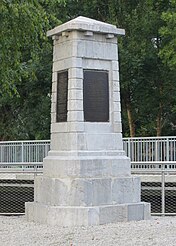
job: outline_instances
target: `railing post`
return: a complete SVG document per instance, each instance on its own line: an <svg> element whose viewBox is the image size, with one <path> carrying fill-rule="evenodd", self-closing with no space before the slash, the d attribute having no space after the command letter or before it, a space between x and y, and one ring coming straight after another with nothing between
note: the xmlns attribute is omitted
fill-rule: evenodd
<svg viewBox="0 0 176 246"><path fill-rule="evenodd" d="M22 163L22 169L25 167L23 166L24 160L24 144L23 141L21 147L22 145L22 155L21 153L22 157L21 159Z"/></svg>
<svg viewBox="0 0 176 246"><path fill-rule="evenodd" d="M166 149L166 160L169 161L169 138L167 136Z"/></svg>
<svg viewBox="0 0 176 246"><path fill-rule="evenodd" d="M125 154L131 159L132 162L131 150L130 139L128 137L127 148L126 149L128 153Z"/></svg>
<svg viewBox="0 0 176 246"><path fill-rule="evenodd" d="M158 153L159 152L158 145L158 140L156 138L155 145L155 157L153 161L159 161L158 156L159 156Z"/></svg>
<svg viewBox="0 0 176 246"><path fill-rule="evenodd" d="M166 215L165 214L165 165L166 164L162 163L162 175L161 175L162 189L161 193L162 199L162 216Z"/></svg>
<svg viewBox="0 0 176 246"><path fill-rule="evenodd" d="M1 155L0 153L1 158L0 162L2 162L3 158L2 157L2 152L3 154L2 149L2 145L0 145L0 151Z"/></svg>

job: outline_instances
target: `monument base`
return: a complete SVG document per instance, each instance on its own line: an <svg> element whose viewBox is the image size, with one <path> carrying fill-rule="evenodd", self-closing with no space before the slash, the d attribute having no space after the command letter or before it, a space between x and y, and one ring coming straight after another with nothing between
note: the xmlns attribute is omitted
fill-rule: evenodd
<svg viewBox="0 0 176 246"><path fill-rule="evenodd" d="M112 205L85 207L71 207L53 206L45 205L35 202L31 203L26 203L26 217L28 221L32 221L51 225L66 226L85 226L106 224L108 223L125 222L134 220L136 221L150 219L150 204L145 202L135 203L131 203L116 205Z"/></svg>
<svg viewBox="0 0 176 246"><path fill-rule="evenodd" d="M67 156L53 156L51 151L49 156L44 159L44 171L43 176L37 176L35 179L34 198L34 202L30 203L26 203L26 217L28 221L32 221L54 225L67 226L80 226L95 225L125 221L150 219L150 204L141 202L140 198L141 190L140 178L131 176L130 169L130 160L123 153L119 152L119 155L114 156L106 153L108 155L82 156L71 156L69 152Z"/></svg>

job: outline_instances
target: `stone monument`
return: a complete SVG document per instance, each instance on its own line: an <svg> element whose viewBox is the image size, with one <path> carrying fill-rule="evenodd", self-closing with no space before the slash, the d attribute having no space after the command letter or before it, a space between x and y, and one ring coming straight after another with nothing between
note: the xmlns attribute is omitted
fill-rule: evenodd
<svg viewBox="0 0 176 246"><path fill-rule="evenodd" d="M34 202L30 203L26 203L26 214L27 220L55 225L66 226L96 225L124 221L150 219L150 204L146 203L140 201L140 179L137 177L132 177L130 169L130 160L125 154L123 150L121 122L121 110L119 86L119 76L117 36L126 34L123 29L119 29L112 25L84 17L79 17L48 31L48 36L52 36L54 41L53 60L52 95L51 120L51 149L47 157L43 160L44 169L43 176L37 176L35 180L34 197Z"/></svg>

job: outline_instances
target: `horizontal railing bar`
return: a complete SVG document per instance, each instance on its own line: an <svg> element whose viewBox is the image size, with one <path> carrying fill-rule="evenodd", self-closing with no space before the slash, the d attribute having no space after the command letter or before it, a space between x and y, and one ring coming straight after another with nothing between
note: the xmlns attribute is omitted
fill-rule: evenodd
<svg viewBox="0 0 176 246"><path fill-rule="evenodd" d="M39 173L43 173L43 171L37 171L39 170L35 171L36 170L30 171L23 171L25 170L17 171L12 171L4 170L0 170L0 173L8 173L6 174L14 173L12 174L16 173L14 174L21 173L25 174L29 173L30 174L31 173L33 174L36 173L34 174Z"/></svg>
<svg viewBox="0 0 176 246"><path fill-rule="evenodd" d="M161 216L166 215L169 216L167 215L174 216L176 215L176 213L164 213L160 212L162 213L151 213L152 216L158 216L156 215Z"/></svg>
<svg viewBox="0 0 176 246"><path fill-rule="evenodd" d="M175 172L176 170L175 168L167 168L163 169L163 167L159 168L157 166L155 167L150 168L152 167L131 167L131 170L135 170L133 171L138 170L143 170L148 171L146 170L150 171L152 171L156 172L154 171L165 172Z"/></svg>
<svg viewBox="0 0 176 246"><path fill-rule="evenodd" d="M0 183L0 187L34 187L34 184L21 184L15 183L17 184L9 183Z"/></svg>
<svg viewBox="0 0 176 246"><path fill-rule="evenodd" d="M5 166L10 165L20 165L27 166L30 165L28 166L33 165L31 166L36 165L41 165L44 163L42 162L0 162L0 166L5 165Z"/></svg>
<svg viewBox="0 0 176 246"><path fill-rule="evenodd" d="M135 171L134 169L130 171L132 171L132 174L160 174L160 176L162 172L158 170L159 171L155 170L157 171L148 170L144 169L146 170L140 170L136 169ZM171 173L173 172L170 171L166 171L164 173L172 172ZM176 171L173 171L174 174L176 174Z"/></svg>
<svg viewBox="0 0 176 246"><path fill-rule="evenodd" d="M124 137L123 140L137 140L142 139L140 140L147 139L154 139L152 140L156 139L158 140L159 139L176 139L176 136L163 136L157 137L158 136L154 137Z"/></svg>
<svg viewBox="0 0 176 246"><path fill-rule="evenodd" d="M162 187L157 186L159 187L152 186L154 187L149 186L145 186L140 189L145 190L153 190L151 191L158 190L162 190ZM176 189L176 187L165 187L165 190L170 191L175 191ZM151 181L150 183L152 183Z"/></svg>
<svg viewBox="0 0 176 246"><path fill-rule="evenodd" d="M151 191L157 190L161 191L162 189L162 187L153 187L147 186L149 187L143 187L140 189L145 190L153 190Z"/></svg>
<svg viewBox="0 0 176 246"><path fill-rule="evenodd" d="M171 163L176 164L176 161L134 161L136 162L132 161L131 163L132 165L141 164L145 164L143 165L148 164L153 164L157 165L158 164L162 165L171 164L169 165L173 164Z"/></svg>
<svg viewBox="0 0 176 246"><path fill-rule="evenodd" d="M4 143L42 143L46 142L50 143L50 140L19 140L15 141L0 141L0 145Z"/></svg>
<svg viewBox="0 0 176 246"><path fill-rule="evenodd" d="M25 215L25 213L0 213L0 215L16 215L14 216L21 215Z"/></svg>

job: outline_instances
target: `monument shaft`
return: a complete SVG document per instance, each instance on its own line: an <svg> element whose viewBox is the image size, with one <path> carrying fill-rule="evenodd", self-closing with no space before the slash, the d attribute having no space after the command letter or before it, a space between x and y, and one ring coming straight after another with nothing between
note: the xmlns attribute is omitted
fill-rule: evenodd
<svg viewBox="0 0 176 246"><path fill-rule="evenodd" d="M123 150L121 127L121 108L120 101L117 35L124 34L124 30L115 28L115 26L83 17L79 17L48 32L48 36L52 36L54 41L53 56L52 96L51 119L51 149L48 155L43 161L44 169L43 177L38 176L35 180L34 203L26 203L26 216L28 220L57 225L71 226L82 225L95 225L123 221L148 219L150 216L150 204L146 203L140 201L140 181L138 177L132 177L130 169L130 160L125 154Z"/></svg>

